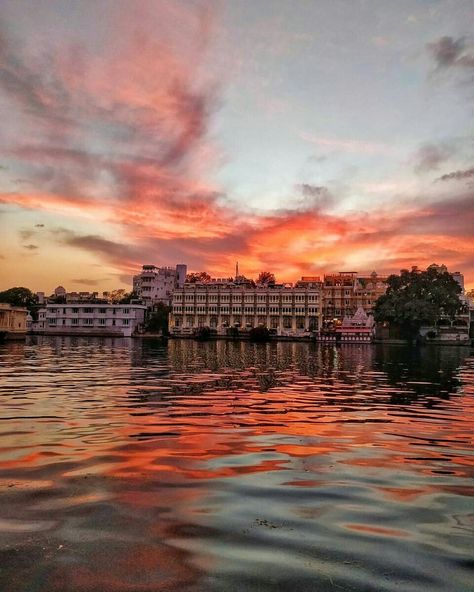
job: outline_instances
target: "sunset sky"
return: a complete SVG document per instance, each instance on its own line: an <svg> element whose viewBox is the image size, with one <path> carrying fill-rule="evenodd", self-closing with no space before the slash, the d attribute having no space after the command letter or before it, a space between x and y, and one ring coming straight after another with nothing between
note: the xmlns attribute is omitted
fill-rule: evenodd
<svg viewBox="0 0 474 592"><path fill-rule="evenodd" d="M50 292L60 283L70 290L131 289L131 277L145 262L163 266L186 262L190 270L205 270L216 276L232 276L238 259L241 271L250 278L262 270L273 271L279 280L294 281L301 276L344 270L391 272L413 265L444 264L465 274L467 287L474 287L474 9L473 0L221 0L148 0L2 0L0 7L0 290L17 285Z"/></svg>

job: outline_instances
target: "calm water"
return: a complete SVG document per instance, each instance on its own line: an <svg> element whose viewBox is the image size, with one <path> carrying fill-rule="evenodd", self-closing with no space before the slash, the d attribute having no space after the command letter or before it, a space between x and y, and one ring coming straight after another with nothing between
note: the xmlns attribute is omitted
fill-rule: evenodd
<svg viewBox="0 0 474 592"><path fill-rule="evenodd" d="M473 480L472 433L474 413L474 357L468 348L407 349L394 347L355 346L327 347L286 343L259 345L244 343L171 341L167 346L155 341L84 338L32 338L26 343L0 345L0 588L1 592L216 591L464 591L473 590Z"/></svg>

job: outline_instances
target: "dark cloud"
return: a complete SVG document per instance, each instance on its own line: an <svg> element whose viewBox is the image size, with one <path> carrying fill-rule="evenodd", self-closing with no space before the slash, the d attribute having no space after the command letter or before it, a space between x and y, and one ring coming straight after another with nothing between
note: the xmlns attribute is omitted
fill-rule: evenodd
<svg viewBox="0 0 474 592"><path fill-rule="evenodd" d="M436 236L440 236L458 238L462 236L468 237L472 237L474 226L474 191L459 196L425 205L418 215L406 218L400 230L400 234L410 235L425 234Z"/></svg>
<svg viewBox="0 0 474 592"><path fill-rule="evenodd" d="M58 228L51 231L56 241L60 244L66 245L74 247L103 256L113 261L120 261L124 263L135 257L140 251L125 244L112 241L96 235L82 235L70 230L62 228Z"/></svg>
<svg viewBox="0 0 474 592"><path fill-rule="evenodd" d="M92 286L96 286L100 284L102 280L85 279L79 278L81 279L71 279L70 281L80 285Z"/></svg>
<svg viewBox="0 0 474 592"><path fill-rule="evenodd" d="M37 233L33 230L23 229L20 229L18 233L22 241L27 240L34 236Z"/></svg>
<svg viewBox="0 0 474 592"><path fill-rule="evenodd" d="M474 53L472 47L468 47L465 38L454 39L449 36L444 36L426 46L435 62L438 69L445 69L454 67L463 68L474 68Z"/></svg>
<svg viewBox="0 0 474 592"><path fill-rule="evenodd" d="M45 225L43 224L35 224L35 227L38 228L44 228Z"/></svg>
<svg viewBox="0 0 474 592"><path fill-rule="evenodd" d="M296 205L296 209L308 211L313 210L323 210L333 204L335 200L333 196L327 187L314 185L306 183L295 186L300 194L302 199L293 201Z"/></svg>
<svg viewBox="0 0 474 592"><path fill-rule="evenodd" d="M427 143L420 147L414 157L414 170L418 173L423 173L439 169L440 165L449 159L453 155L455 151L454 147L447 144L441 145L431 143Z"/></svg>
<svg viewBox="0 0 474 592"><path fill-rule="evenodd" d="M468 179L474 176L474 167L466 170L460 170L445 174L438 178L437 181L441 181L460 180Z"/></svg>
<svg viewBox="0 0 474 592"><path fill-rule="evenodd" d="M36 250L39 248L37 245L31 244L27 244L29 245L23 245L23 248L31 251Z"/></svg>

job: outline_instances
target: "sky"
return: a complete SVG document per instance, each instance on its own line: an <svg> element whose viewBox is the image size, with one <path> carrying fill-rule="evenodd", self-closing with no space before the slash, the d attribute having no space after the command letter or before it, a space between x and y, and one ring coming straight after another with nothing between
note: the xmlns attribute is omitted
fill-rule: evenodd
<svg viewBox="0 0 474 592"><path fill-rule="evenodd" d="M50 293L59 283L69 290L131 289L131 278L144 264L171 265L186 263L190 271L206 271L217 277L233 276L236 260L242 273L252 278L265 269L284 282L333 271L396 273L403 268L439 263L464 273L468 289L474 287L474 5L473 0L172 0L1 0L0 13L0 289L21 285Z"/></svg>

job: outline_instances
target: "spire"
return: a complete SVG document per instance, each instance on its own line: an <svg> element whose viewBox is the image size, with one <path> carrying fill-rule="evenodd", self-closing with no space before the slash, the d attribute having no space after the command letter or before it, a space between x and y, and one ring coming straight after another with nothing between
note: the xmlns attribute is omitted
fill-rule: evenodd
<svg viewBox="0 0 474 592"><path fill-rule="evenodd" d="M237 260L236 265L236 279L239 275L239 265Z"/></svg>

